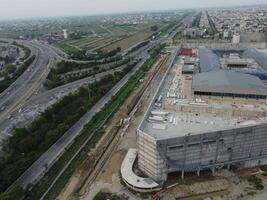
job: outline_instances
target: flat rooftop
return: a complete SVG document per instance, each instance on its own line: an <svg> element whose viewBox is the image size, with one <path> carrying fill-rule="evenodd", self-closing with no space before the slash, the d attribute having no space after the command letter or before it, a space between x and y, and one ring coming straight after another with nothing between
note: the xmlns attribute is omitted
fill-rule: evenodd
<svg viewBox="0 0 267 200"><path fill-rule="evenodd" d="M253 125L260 124L264 122L267 122L267 118L263 118L245 119L240 117L218 116L211 114L180 112L170 112L164 117L164 121L160 121L157 117L154 121L153 115L149 115L149 116L141 126L141 130L159 140L170 138L181 137L188 135L188 134L193 135L216 131L224 130L242 127Z"/></svg>
<svg viewBox="0 0 267 200"><path fill-rule="evenodd" d="M265 123L267 122L267 117L256 117L244 116L244 117L224 115L224 109L233 109L233 105L216 103L196 102L193 98L193 100L183 98L183 80L188 76L182 75L183 61L181 57L177 62L170 70L163 84L148 110L139 128L142 131L148 134L158 140L185 136L189 134L191 135L217 131L230 129L243 127ZM190 113L186 111L182 112L175 111L178 106L185 106L190 109L193 108L199 108L201 109L207 107L222 110L222 114L218 115L211 113L199 112L192 109ZM241 110L250 111L258 111L267 110L266 105L234 105L236 107Z"/></svg>
<svg viewBox="0 0 267 200"><path fill-rule="evenodd" d="M135 161L137 157L137 149L129 149L124 159L120 169L123 180L125 181L132 186L141 189L151 189L159 187L159 184L157 183L152 179L148 177L141 177L136 175L133 170L133 166Z"/></svg>

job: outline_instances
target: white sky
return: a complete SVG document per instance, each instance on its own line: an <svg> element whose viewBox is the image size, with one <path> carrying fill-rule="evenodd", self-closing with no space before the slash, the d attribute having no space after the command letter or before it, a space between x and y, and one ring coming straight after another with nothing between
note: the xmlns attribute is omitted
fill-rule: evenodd
<svg viewBox="0 0 267 200"><path fill-rule="evenodd" d="M229 6L259 4L267 4L267 0L0 0L0 20L17 18L40 17L58 16L81 15L106 14L113 13L118 13L136 11L165 10L166 9L195 8L211 7L222 6Z"/></svg>

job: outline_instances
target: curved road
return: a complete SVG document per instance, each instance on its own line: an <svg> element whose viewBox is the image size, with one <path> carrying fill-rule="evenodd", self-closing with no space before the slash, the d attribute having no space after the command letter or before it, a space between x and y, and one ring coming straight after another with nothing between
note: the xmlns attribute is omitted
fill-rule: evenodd
<svg viewBox="0 0 267 200"><path fill-rule="evenodd" d="M46 166L50 167L60 156L79 134L83 128L84 125L90 121L95 114L101 110L104 106L124 85L128 80L142 65L149 56L146 49L142 54L141 61L136 65L132 71L131 71L120 81L105 95L94 105L90 111L89 111L77 122L53 145L37 160L33 164L15 181L11 187L14 185L19 185L26 189L28 184L32 183L36 183L44 174L47 169ZM154 45L165 42L175 36L171 34L166 38L161 38L149 45L149 46ZM55 56L54 58L59 57L54 55L55 51L51 52L51 48L47 51L51 54ZM182 27L177 28L177 31L179 31L183 28ZM43 46L42 44L42 48L46 48Z"/></svg>
<svg viewBox="0 0 267 200"><path fill-rule="evenodd" d="M11 118L10 114L19 109L24 105L28 98L30 98L34 93L41 85L46 78L50 70L50 67L53 63L54 58L54 54L48 49L42 46L40 46L28 41L17 41L17 42L30 48L32 53L32 55L36 55L36 57L32 64L28 68L11 86L1 93L0 98L0 109L1 107L0 116L0 125L9 118ZM0 134L0 140L6 137Z"/></svg>

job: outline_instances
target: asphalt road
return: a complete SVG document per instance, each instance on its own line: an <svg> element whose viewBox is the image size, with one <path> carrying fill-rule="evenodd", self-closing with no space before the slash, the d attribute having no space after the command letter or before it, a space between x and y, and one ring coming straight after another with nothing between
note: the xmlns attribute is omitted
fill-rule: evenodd
<svg viewBox="0 0 267 200"><path fill-rule="evenodd" d="M28 184L33 183L33 184L40 179L45 172L46 169L45 166L51 166L60 156L79 134L83 128L85 124L87 124L97 112L99 112L104 106L111 98L113 96L121 89L128 80L142 65L148 57L148 53L143 53L139 56L142 60L136 65L134 69L130 72L119 82L105 95L94 105L90 111L89 111L76 123L53 145L35 162L15 181L13 185L19 185L25 188ZM157 43L162 43L172 38L175 34L169 34L168 38L161 38L157 41L153 41L149 46L159 44ZM48 52L56 58L61 57L60 55L55 56L55 50L51 48L45 52L42 53L46 55L45 57L40 59L42 64L47 56L47 53ZM183 27L179 27L176 31L178 32ZM41 48L45 48L42 44ZM44 66L40 68L45 68ZM42 57L42 55L38 56Z"/></svg>
<svg viewBox="0 0 267 200"><path fill-rule="evenodd" d="M11 86L1 93L0 98L0 109L1 107L0 116L0 125L4 121L11 117L11 113L16 110L20 109L30 96L39 88L42 83L46 78L49 72L49 67L51 63L52 65L53 60L53 56L50 51L43 47L27 41L17 41L17 42L26 46L30 48L32 52L32 55L37 55L34 61L28 68ZM0 134L0 140L6 138L6 135Z"/></svg>
<svg viewBox="0 0 267 200"><path fill-rule="evenodd" d="M120 71L126 66L122 66L115 69L109 70L108 70L104 72L78 80L52 89L44 92L40 94L29 99L25 105L25 107L34 105L39 104L47 104L51 97L52 97L56 94L66 90L70 91L74 91L81 87L81 86L86 85L89 83L99 80L104 76L108 75L109 74L114 74L114 72Z"/></svg>
<svg viewBox="0 0 267 200"><path fill-rule="evenodd" d="M15 111L8 113L13 116L15 116L11 119L3 119L0 125L0 131L2 135L3 140L6 137L10 136L9 132L14 125L15 124L20 127L24 127L30 124L35 116L38 115L39 108L46 108L52 103L59 100L59 99L68 94L75 91L82 86L86 85L89 83L96 81L100 79L104 76L109 74L113 74L117 71L121 71L124 67L125 66L122 66L115 69L109 70L95 75L78 80L43 92L39 94L34 94L25 102L21 108L21 113L17 110L13 110Z"/></svg>
<svg viewBox="0 0 267 200"><path fill-rule="evenodd" d="M148 53L142 60L121 80L106 94L92 107L90 111L89 111L77 122L52 146L35 162L17 179L13 185L19 185L25 188L30 183L34 183L39 180L40 177L44 174L46 169L45 166L51 166L57 159L73 141L81 131L83 129L84 125L88 123L96 113L100 111L111 98L113 96L121 89L128 80L142 65L148 57Z"/></svg>

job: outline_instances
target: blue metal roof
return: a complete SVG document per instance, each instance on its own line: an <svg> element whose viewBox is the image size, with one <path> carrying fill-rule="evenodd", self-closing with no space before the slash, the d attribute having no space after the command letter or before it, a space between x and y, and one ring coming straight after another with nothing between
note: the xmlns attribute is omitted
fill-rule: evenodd
<svg viewBox="0 0 267 200"><path fill-rule="evenodd" d="M250 49L246 49L244 52L244 55L250 58L253 58L258 64L262 66L263 69L264 67L264 70L267 70L267 54L265 53L260 52L255 49L249 48Z"/></svg>
<svg viewBox="0 0 267 200"><path fill-rule="evenodd" d="M237 53L242 54L247 57L250 58L254 59L263 69L267 71L267 54L265 53L260 52L255 49L251 48L228 48L230 49L222 48L210 48L212 49L204 48L200 48L199 51L200 62L200 66L201 72L207 72L215 70L219 70L221 67L218 57L224 54Z"/></svg>
<svg viewBox="0 0 267 200"><path fill-rule="evenodd" d="M200 64L200 68L201 72L207 72L215 70L219 70L221 66L220 65L218 57L211 49L204 48L200 48L199 50Z"/></svg>
<svg viewBox="0 0 267 200"><path fill-rule="evenodd" d="M194 91L211 92L225 93L236 94L261 95L267 96L267 88L258 77L251 75L248 74L231 71L225 70L219 70L215 71L210 72L197 74L193 75L193 78L192 87Z"/></svg>

